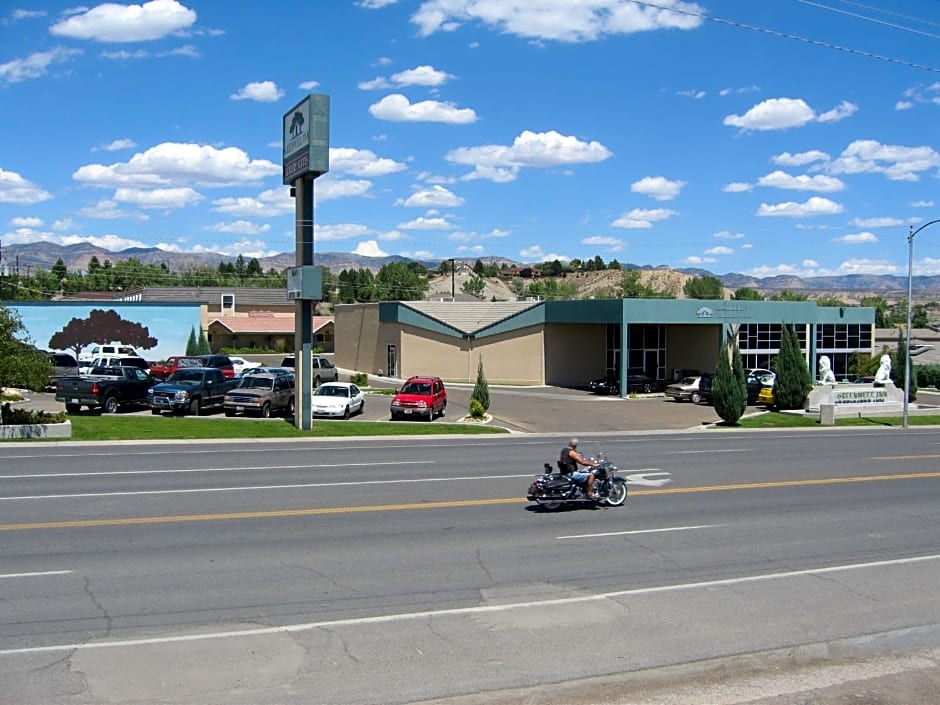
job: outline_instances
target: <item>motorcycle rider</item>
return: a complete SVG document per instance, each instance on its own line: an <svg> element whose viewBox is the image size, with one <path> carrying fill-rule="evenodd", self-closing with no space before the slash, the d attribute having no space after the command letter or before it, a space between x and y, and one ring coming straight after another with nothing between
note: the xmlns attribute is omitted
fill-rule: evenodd
<svg viewBox="0 0 940 705"><path fill-rule="evenodd" d="M595 476L593 472L585 472L578 469L579 465L587 467L597 468L597 463L584 457L576 450L579 442L577 438L572 438L561 451L559 461L559 466L563 474L568 475L571 479L579 484L586 485L586 492L589 499L598 499L599 497L593 490Z"/></svg>

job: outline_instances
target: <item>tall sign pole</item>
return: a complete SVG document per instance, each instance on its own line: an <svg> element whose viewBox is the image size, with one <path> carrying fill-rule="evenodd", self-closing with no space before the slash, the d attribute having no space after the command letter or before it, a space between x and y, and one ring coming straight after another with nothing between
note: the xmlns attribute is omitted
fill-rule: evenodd
<svg viewBox="0 0 940 705"><path fill-rule="evenodd" d="M316 302L322 301L322 269L314 266L314 180L329 170L329 123L330 97L322 94L310 94L285 114L283 120L283 184L291 186L295 199L295 266L288 270L287 295L295 304L295 427L305 431L312 428L312 389L313 316Z"/></svg>

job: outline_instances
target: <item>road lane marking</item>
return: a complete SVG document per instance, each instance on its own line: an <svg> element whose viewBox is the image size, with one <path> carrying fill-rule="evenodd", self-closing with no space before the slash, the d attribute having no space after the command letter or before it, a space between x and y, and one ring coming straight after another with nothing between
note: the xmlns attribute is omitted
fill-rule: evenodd
<svg viewBox="0 0 940 705"><path fill-rule="evenodd" d="M669 455L674 454L700 454L704 453L708 454L719 453L728 453L751 452L754 450L750 449L699 449L697 450L668 451L665 453Z"/></svg>
<svg viewBox="0 0 940 705"><path fill-rule="evenodd" d="M555 538L560 539L566 539L593 538L598 537L618 536L659 533L712 528L718 527L723 525L696 525L694 526L689 526L673 527L654 529L625 531L575 535L560 536Z"/></svg>
<svg viewBox="0 0 940 705"><path fill-rule="evenodd" d="M928 459L935 459L940 458L940 454L924 454L920 455L910 455L888 456L875 456L870 459L874 460L882 461L903 460Z"/></svg>
<svg viewBox="0 0 940 705"><path fill-rule="evenodd" d="M0 531L139 525L146 524L295 517L376 512L467 507L525 503L525 498L508 498L480 499L410 503L387 505L375 505L239 512L212 514L138 517L106 519L73 520L10 524L0 524ZM940 472L928 472L891 475L814 479L711 486L640 490L631 492L630 496L648 496L678 494L812 486L899 480L940 478Z"/></svg>
<svg viewBox="0 0 940 705"><path fill-rule="evenodd" d="M42 653L179 643L289 633L293 634L317 630L433 619L444 617L457 617L525 609L596 602L627 597L723 587L794 578L811 577L836 573L878 568L887 568L928 562L940 559L940 554L913 557L746 576L731 578L623 590L562 598L470 607L382 615L219 632L190 634L171 636L63 644L0 650L0 657Z"/></svg>
<svg viewBox="0 0 940 705"><path fill-rule="evenodd" d="M259 466L249 466L205 468L161 469L110 471L72 472L64 473L40 473L13 475L0 475L0 480L39 479L48 478L85 477L102 476L125 476L144 475L230 472L253 471L276 471L306 469L341 468L406 465L433 464L438 461L424 460L410 461L390 461L347 463L288 465L280 465L273 468L269 465Z"/></svg>
<svg viewBox="0 0 940 705"><path fill-rule="evenodd" d="M74 571L71 570L61 570L57 571L52 571L34 572L22 573L0 574L0 579L11 578L36 577L61 575L70 574Z"/></svg>

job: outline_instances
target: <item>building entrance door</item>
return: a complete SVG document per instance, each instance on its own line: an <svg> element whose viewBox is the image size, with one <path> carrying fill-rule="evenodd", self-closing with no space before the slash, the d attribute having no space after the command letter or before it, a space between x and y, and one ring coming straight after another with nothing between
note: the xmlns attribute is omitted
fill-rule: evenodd
<svg viewBox="0 0 940 705"><path fill-rule="evenodd" d="M397 377L397 349L395 344L387 344L387 373L389 377Z"/></svg>

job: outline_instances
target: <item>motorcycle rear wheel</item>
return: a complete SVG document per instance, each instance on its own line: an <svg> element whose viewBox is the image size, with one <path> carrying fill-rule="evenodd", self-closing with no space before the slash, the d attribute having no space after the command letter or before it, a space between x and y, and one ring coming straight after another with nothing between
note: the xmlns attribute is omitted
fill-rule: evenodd
<svg viewBox="0 0 940 705"><path fill-rule="evenodd" d="M627 496L627 491L626 484L621 482L612 482L606 497L604 498L604 502L609 506L615 507L623 505Z"/></svg>
<svg viewBox="0 0 940 705"><path fill-rule="evenodd" d="M560 508L563 502L559 501L555 501L537 500L540 507L547 511L554 511Z"/></svg>

